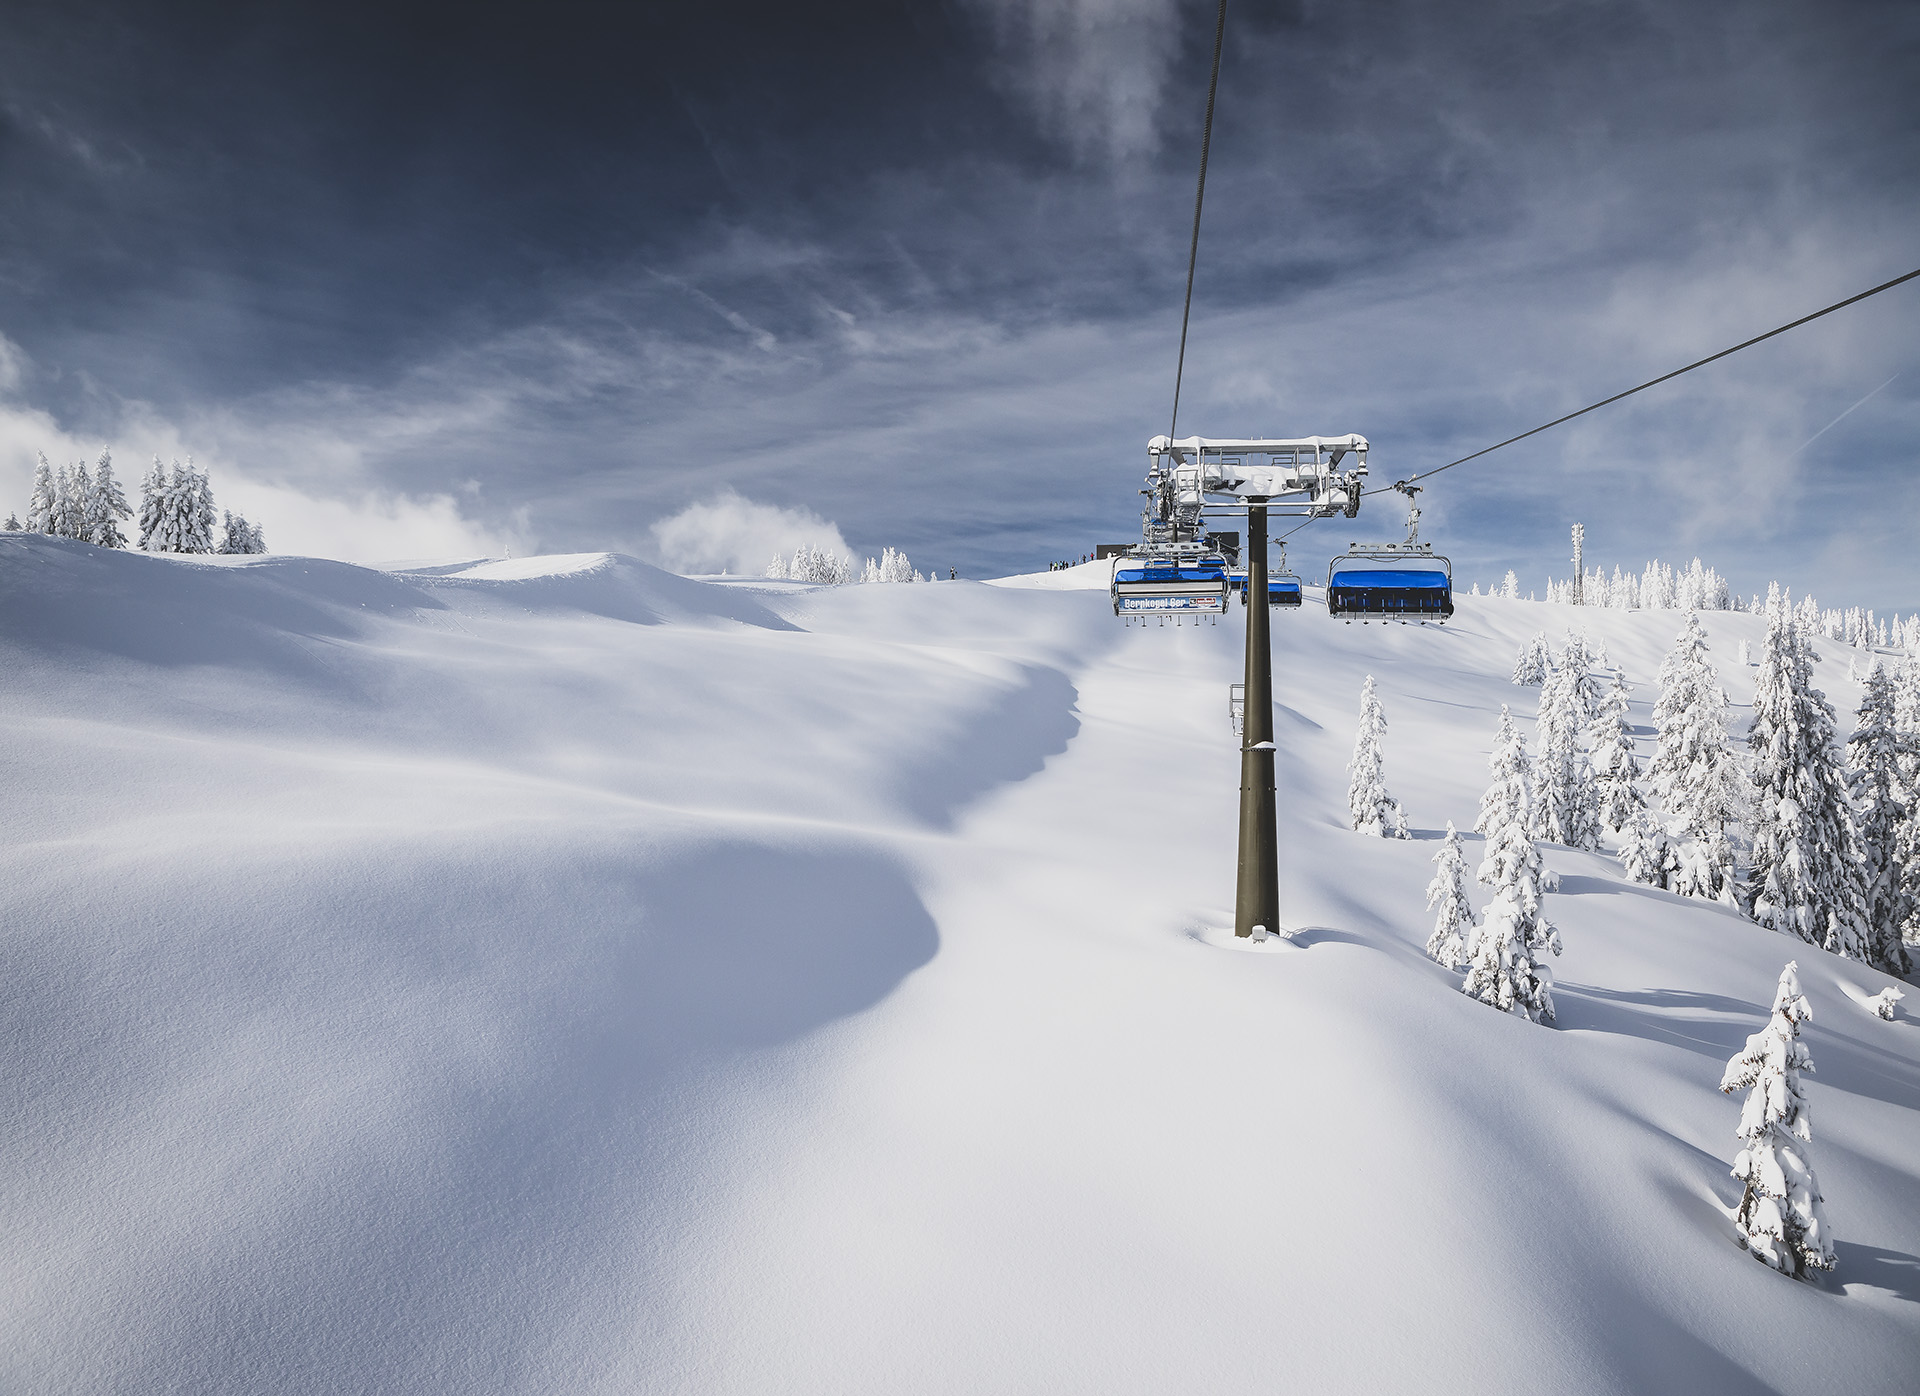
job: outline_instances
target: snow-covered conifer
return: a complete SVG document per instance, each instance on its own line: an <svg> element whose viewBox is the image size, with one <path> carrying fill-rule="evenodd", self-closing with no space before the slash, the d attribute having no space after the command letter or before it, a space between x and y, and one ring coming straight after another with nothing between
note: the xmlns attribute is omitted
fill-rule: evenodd
<svg viewBox="0 0 1920 1396"><path fill-rule="evenodd" d="M1697 615L1690 611L1683 629L1659 670L1660 693L1655 705L1656 749L1648 773L1668 812L1675 864L1671 890L1733 906L1738 905L1734 852L1726 826L1736 818L1741 798L1741 776L1727 737L1728 698L1719 683Z"/></svg>
<svg viewBox="0 0 1920 1396"><path fill-rule="evenodd" d="M56 482L52 467L43 452L37 455L36 469L30 495L26 528L30 532L48 534L54 533L59 501Z"/></svg>
<svg viewBox="0 0 1920 1396"><path fill-rule="evenodd" d="M1754 756L1753 785L1751 900L1755 918L1773 929L1788 932L1834 953L1872 963L1873 947L1865 921L1867 895L1865 868L1854 811L1834 748L1834 713L1824 694L1811 685L1813 654L1798 615L1784 609L1770 620L1758 674L1749 744Z"/></svg>
<svg viewBox="0 0 1920 1396"><path fill-rule="evenodd" d="M64 464L57 468L55 475L54 500L51 522L48 532L54 537L71 538L75 512L72 506L73 485L71 468Z"/></svg>
<svg viewBox="0 0 1920 1396"><path fill-rule="evenodd" d="M1517 574L1511 568L1506 574L1501 586L1500 594L1504 599L1517 600L1519 596L1519 590Z"/></svg>
<svg viewBox="0 0 1920 1396"><path fill-rule="evenodd" d="M1664 825L1648 810L1640 809L1624 829L1622 845L1618 855L1625 873L1632 881L1664 889L1670 888L1678 866L1678 859Z"/></svg>
<svg viewBox="0 0 1920 1396"><path fill-rule="evenodd" d="M1370 674L1363 684L1360 718L1353 755L1348 767L1350 775L1349 804L1354 829L1365 834L1403 839L1409 837L1407 822L1403 812L1385 787L1380 739L1387 727L1384 711L1375 691L1375 681Z"/></svg>
<svg viewBox="0 0 1920 1396"><path fill-rule="evenodd" d="M1479 881L1494 888L1493 896L1470 935L1467 947L1468 966L1462 990L1484 1003L1537 1022L1553 1021L1549 974L1540 961L1541 952L1561 953L1559 933L1541 914L1541 898L1551 885L1528 829L1532 818L1524 740L1504 706L1490 766L1493 779L1482 800L1479 827L1486 835L1486 852L1478 872Z"/></svg>
<svg viewBox="0 0 1920 1396"><path fill-rule="evenodd" d="M1590 760L1581 742L1583 685L1591 681L1585 670L1585 651L1572 636L1562 664L1554 670L1543 691L1538 722L1539 746L1534 765L1531 834L1575 848L1598 849L1601 835L1599 793Z"/></svg>
<svg viewBox="0 0 1920 1396"><path fill-rule="evenodd" d="M1776 1270L1799 1277L1809 1268L1832 1269L1836 1258L1824 1215L1823 1201L1807 1147L1812 1137L1808 1103L1800 1075L1813 1070L1809 1051L1799 1037L1801 1024L1811 1019L1810 1007L1797 982L1797 962L1788 962L1780 978L1770 1019L1764 1031L1750 1036L1743 1051L1729 1062L1720 1087L1723 1093L1748 1090L1737 1134L1743 1145L1732 1172L1745 1186L1734 1220L1742 1241L1755 1257Z"/></svg>
<svg viewBox="0 0 1920 1396"><path fill-rule="evenodd" d="M1426 954L1448 969L1460 969L1466 965L1466 940L1472 929L1473 913L1468 894L1468 871L1460 836L1450 819L1442 846L1433 859L1438 868L1427 889L1426 909L1436 912L1434 927L1426 946Z"/></svg>
<svg viewBox="0 0 1920 1396"><path fill-rule="evenodd" d="M1511 682L1517 685L1540 685L1544 684L1553 667L1552 655L1543 632L1537 632L1523 648L1516 661Z"/></svg>
<svg viewBox="0 0 1920 1396"><path fill-rule="evenodd" d="M103 447L99 457L86 510L88 539L96 545L111 548L125 548L128 542L119 527L120 520L131 518L131 510L126 496L112 469L110 450Z"/></svg>
<svg viewBox="0 0 1920 1396"><path fill-rule="evenodd" d="M1635 748L1630 722L1630 687L1617 671L1604 692L1592 729L1592 760L1598 792L1599 817L1604 827L1617 833L1624 832L1647 806L1637 784L1641 774L1641 764Z"/></svg>
<svg viewBox="0 0 1920 1396"><path fill-rule="evenodd" d="M139 540L138 547L148 551L171 551L162 535L167 519L167 499L172 477L156 453L142 482L140 511L138 516Z"/></svg>
<svg viewBox="0 0 1920 1396"><path fill-rule="evenodd" d="M776 553L771 559L764 574L767 578L778 579L786 579L788 575L788 563L784 554Z"/></svg>
<svg viewBox="0 0 1920 1396"><path fill-rule="evenodd" d="M16 515L10 512L4 526L5 530L11 532L22 532L24 527Z"/></svg>
<svg viewBox="0 0 1920 1396"><path fill-rule="evenodd" d="M179 550L192 553L210 553L215 551L215 535L218 519L208 477L205 471L197 469L189 456L186 473L186 486L181 508L182 530L182 545Z"/></svg>
<svg viewBox="0 0 1920 1396"><path fill-rule="evenodd" d="M226 512L224 516L223 540L219 551L224 554L260 554L266 551L263 532L243 516Z"/></svg>
<svg viewBox="0 0 1920 1396"><path fill-rule="evenodd" d="M1912 795L1902 789L1894 683L1876 660L1869 668L1853 734L1848 740L1848 784L1858 820L1859 840L1864 862L1865 919L1868 943L1866 959L1890 973L1905 975L1912 968L1901 933L1915 911L1910 883L1901 861L1902 826L1913 819Z"/></svg>
<svg viewBox="0 0 1920 1396"><path fill-rule="evenodd" d="M81 461L70 468L63 467L61 474L64 481L61 500L60 536L80 541L90 541L91 528L89 515L94 484L91 472L85 462Z"/></svg>

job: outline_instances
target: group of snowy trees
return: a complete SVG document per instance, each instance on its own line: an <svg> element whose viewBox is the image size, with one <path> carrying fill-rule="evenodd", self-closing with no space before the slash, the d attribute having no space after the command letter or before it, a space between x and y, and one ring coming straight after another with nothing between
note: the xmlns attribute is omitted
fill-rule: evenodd
<svg viewBox="0 0 1920 1396"><path fill-rule="evenodd" d="M1578 604L1619 609L1746 610L1741 598L1733 595L1729 581L1696 557L1687 567L1678 569L1655 560L1648 563L1640 573L1626 572L1616 566L1610 577L1602 567L1582 574ZM1546 599L1551 602L1575 603L1574 579L1548 579Z"/></svg>
<svg viewBox="0 0 1920 1396"><path fill-rule="evenodd" d="M128 546L118 524L132 515L126 496L113 472L110 451L103 449L95 467L91 468L83 461L54 470L43 453L39 455L24 526L15 516L9 516L6 526L9 531L23 531L76 540L104 547L121 548Z"/></svg>
<svg viewBox="0 0 1920 1396"><path fill-rule="evenodd" d="M1805 609L1792 606L1776 587L1764 604L1768 621L1744 763L1730 733L1731 704L1714 668L1704 630L1692 612L1659 670L1654 754L1645 775L1662 814L1650 808L1627 718L1629 688L1617 671L1595 682L1596 659L1575 636L1556 660L1541 635L1528 642L1515 665L1514 682L1542 684L1531 832L1574 848L1599 849L1605 831L1620 835L1619 858L1634 880L1741 910L1763 924L1897 975L1912 965L1905 941L1920 940L1920 841L1914 814L1920 807L1920 666L1909 660L1895 676L1876 662L1866 678L1855 734L1838 744L1834 709L1813 681L1814 658Z"/></svg>
<svg viewBox="0 0 1920 1396"><path fill-rule="evenodd" d="M1463 991L1487 1004L1541 1023L1553 1020L1550 977L1540 961L1543 953L1560 953L1559 933L1542 913L1542 898L1553 886L1534 841L1542 825L1565 814L1543 814L1544 805L1534 797L1538 763L1529 764L1522 735L1504 706L1491 763L1492 781L1483 797L1476 829L1486 835L1485 853L1477 877L1493 891L1488 905L1476 921L1468 893L1465 858L1459 834L1451 822L1436 861L1440 868L1428 890L1428 908L1439 912L1427 952L1449 968L1464 969ZM1349 805L1353 828L1364 835L1408 838L1407 817L1385 786L1380 740L1388 726L1372 675L1362 688L1360 720L1350 770ZM1568 679L1557 689L1572 706L1597 703L1591 682Z"/></svg>
<svg viewBox="0 0 1920 1396"><path fill-rule="evenodd" d="M781 554L773 555L764 575L769 578L802 581L833 585L847 584L856 580L869 583L886 582L923 582L928 579L915 571L905 554L890 547L886 548L879 559L867 558L863 569L856 574L853 557L802 543L789 558Z"/></svg>
<svg viewBox="0 0 1920 1396"><path fill-rule="evenodd" d="M1535 840L1598 850L1607 831L1621 836L1620 857L1633 878L1740 909L1767 925L1897 975L1911 967L1902 936L1920 939L1920 668L1910 660L1895 677L1876 663L1866 678L1855 731L1839 752L1832 706L1813 684L1809 618L1775 589L1764 603L1768 621L1749 738L1751 769L1743 769L1728 731L1730 704L1713 667L1704 630L1692 612L1660 669L1656 745L1646 776L1665 818L1650 809L1628 719L1630 688L1601 649L1572 634L1557 657L1540 634L1521 649L1512 681L1542 687L1535 755L1504 705L1475 829L1486 837L1477 879L1492 890L1483 912L1473 912L1463 838L1449 820L1426 897L1435 918L1425 952L1444 966L1464 972L1462 991L1484 1003L1541 1024L1553 1021L1552 983L1543 958L1561 953L1560 934L1543 913L1543 897L1555 887ZM1799 1032L1812 1013L1790 961L1781 975L1768 1022L1727 1065L1720 1090L1748 1092L1737 1131L1741 1146L1732 1171L1743 1187L1733 1220L1743 1245L1764 1264L1795 1277L1834 1267L1835 1253L1809 1151L1812 1134L1802 1076L1812 1064ZM1364 685L1348 796L1354 829L1371 835L1406 837L1406 819L1384 786L1380 746L1386 719L1370 675ZM1750 829L1748 873L1740 874L1735 845L1743 809ZM1889 989L1869 1004L1880 1017L1892 1018L1900 993Z"/></svg>
<svg viewBox="0 0 1920 1396"><path fill-rule="evenodd" d="M1523 736L1504 705L1490 760L1491 781L1483 796L1475 829L1485 835L1484 855L1476 874L1479 882L1493 889L1488 904L1476 919L1469 894L1468 867L1460 834L1451 820L1436 858L1436 874L1427 889L1427 907L1437 915L1425 950L1447 968L1466 971L1461 991L1492 1007L1545 1024L1553 1019L1551 976L1542 962L1544 953L1560 954L1560 933L1544 915L1543 898L1556 884L1540 856L1534 835L1540 808Z"/></svg>
<svg viewBox="0 0 1920 1396"><path fill-rule="evenodd" d="M142 486L138 525L140 549L155 552L200 553L264 553L266 549L263 531L242 516L227 512L216 525L212 493L206 474L189 463L164 466L156 455ZM110 450L103 449L94 468L85 462L54 468L42 452L38 458L25 525L11 515L5 526L10 530L45 534L112 548L129 546L119 524L134 514L113 470Z"/></svg>
<svg viewBox="0 0 1920 1396"><path fill-rule="evenodd" d="M1617 609L1661 609L1695 611L1761 611L1767 605L1759 595L1744 599L1734 594L1727 579L1696 557L1687 567L1677 569L1655 560L1637 574L1616 567L1610 576L1601 568L1583 574L1578 604ZM1866 607L1823 609L1809 596L1800 601L1797 614L1806 632L1862 649L1901 648L1910 656L1920 656L1920 615L1880 617ZM1550 602L1576 605L1574 580L1548 578L1545 599ZM1501 583L1484 594L1515 600L1522 599L1517 574L1509 570ZM1471 594L1483 594L1476 582Z"/></svg>

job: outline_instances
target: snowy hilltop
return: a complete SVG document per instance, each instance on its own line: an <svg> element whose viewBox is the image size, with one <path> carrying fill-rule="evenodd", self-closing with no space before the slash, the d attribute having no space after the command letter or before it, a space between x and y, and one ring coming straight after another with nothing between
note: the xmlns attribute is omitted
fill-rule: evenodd
<svg viewBox="0 0 1920 1396"><path fill-rule="evenodd" d="M1768 608L1682 612L1461 595L1449 626L1335 625L1309 605L1273 619L1282 937L1232 938L1239 749L1227 703L1241 666L1241 624L1121 628L1099 563L995 581L880 586L836 575L696 581L609 554L368 568L283 555L131 552L59 536L0 533L0 734L4 752L6 1309L0 1390L43 1392L1637 1392L1908 1391L1920 1346L1920 1023L1869 943L1906 813L1896 680L1812 625L1770 638ZM912 580L911 564L885 556L871 580ZM1854 846L1857 886L1827 866ZM1782 821L1786 799L1830 821Z"/></svg>

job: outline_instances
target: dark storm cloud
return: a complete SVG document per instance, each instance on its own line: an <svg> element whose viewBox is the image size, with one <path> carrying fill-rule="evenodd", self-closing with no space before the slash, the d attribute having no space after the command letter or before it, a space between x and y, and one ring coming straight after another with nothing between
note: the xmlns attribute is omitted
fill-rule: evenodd
<svg viewBox="0 0 1920 1396"><path fill-rule="evenodd" d="M328 471L418 494L458 492L467 510L550 547L640 547L653 520L727 484L757 500L816 508L868 551L890 542L973 571L1028 566L1128 532L1145 436L1165 428L1212 8L1147 0L972 0L826 7L15 6L6 22L0 329L25 351L22 392L74 429L111 433L135 402L254 469L324 493ZM1509 4L1236 6L1230 16L1182 431L1366 432L1388 477L1433 465L1917 264L1916 12L1899 4ZM1425 501L1469 576L1556 566L1573 516L1620 562L1698 550L1749 588L1776 574L1840 599L1915 604L1910 550L1841 548L1839 538L1911 527L1920 389L1912 293L1897 293L1452 478ZM1892 374L1870 403L1808 439Z"/></svg>

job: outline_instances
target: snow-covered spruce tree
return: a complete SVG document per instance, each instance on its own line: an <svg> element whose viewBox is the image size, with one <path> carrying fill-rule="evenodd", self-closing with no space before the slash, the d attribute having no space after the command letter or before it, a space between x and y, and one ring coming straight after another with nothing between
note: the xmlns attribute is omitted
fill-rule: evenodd
<svg viewBox="0 0 1920 1396"><path fill-rule="evenodd" d="M16 515L10 512L4 526L5 531L14 532L24 531L24 527Z"/></svg>
<svg viewBox="0 0 1920 1396"><path fill-rule="evenodd" d="M1655 704L1656 750L1648 773L1666 809L1676 865L1669 886L1680 893L1733 906L1739 905L1734 852L1727 827L1739 810L1743 782L1727 736L1728 699L1718 680L1697 615L1689 611L1685 625L1659 671L1660 694Z"/></svg>
<svg viewBox="0 0 1920 1396"><path fill-rule="evenodd" d="M1501 585L1499 595L1505 599L1514 600L1519 599L1519 587L1517 575L1513 570L1509 569Z"/></svg>
<svg viewBox="0 0 1920 1396"><path fill-rule="evenodd" d="M1466 965L1466 942L1473 924L1473 913L1468 894L1468 871L1460 836L1449 819L1444 842L1432 860L1438 868L1427 889L1426 909L1436 912L1434 928L1426 945L1426 954L1448 969L1460 969Z"/></svg>
<svg viewBox="0 0 1920 1396"><path fill-rule="evenodd" d="M196 469L189 456L186 473L187 483L182 509L183 525L183 544L179 551L194 553L211 553L216 550L215 533L219 524L207 472Z"/></svg>
<svg viewBox="0 0 1920 1396"><path fill-rule="evenodd" d="M68 470L64 468L65 488L62 495L60 536L80 541L91 541L90 507L94 484L91 472L85 462L81 460Z"/></svg>
<svg viewBox="0 0 1920 1396"><path fill-rule="evenodd" d="M1907 804L1909 816L1900 826L1896 838L1895 861L1900 870L1908 903L1913 909L1902 925L1902 937L1912 959L1917 953L1912 947L1920 946L1920 659L1908 658L1895 682L1896 731L1899 737L1899 788Z"/></svg>
<svg viewBox="0 0 1920 1396"><path fill-rule="evenodd" d="M1537 849L1527 831L1532 818L1524 740L1505 706L1490 763L1493 779L1482 800L1478 828L1487 835L1486 852L1478 872L1479 881L1494 888L1493 896L1470 935L1467 947L1468 965L1462 990L1482 1002L1537 1023L1553 1021L1549 974L1540 961L1541 952L1561 953L1559 933L1541 914L1541 898L1550 886Z"/></svg>
<svg viewBox="0 0 1920 1396"><path fill-rule="evenodd" d="M1596 662L1604 660L1604 645L1599 648L1599 661L1595 657L1592 645L1585 633L1568 630L1565 648L1556 667L1567 674L1567 693L1577 727L1583 729L1589 725L1599 711L1602 699L1602 687L1593 672Z"/></svg>
<svg viewBox="0 0 1920 1396"><path fill-rule="evenodd" d="M59 501L56 482L53 470L44 453L38 453L36 468L29 500L26 530L33 533L50 534L54 533Z"/></svg>
<svg viewBox="0 0 1920 1396"><path fill-rule="evenodd" d="M89 541L99 546L124 549L128 542L119 527L120 521L131 517L130 504L112 469L110 450L103 447L95 470L86 512Z"/></svg>
<svg viewBox="0 0 1920 1396"><path fill-rule="evenodd" d="M148 551L168 551L160 537L165 511L165 501L170 478L157 453L142 481L140 510L138 516L139 548Z"/></svg>
<svg viewBox="0 0 1920 1396"><path fill-rule="evenodd" d="M1623 830L1623 840L1619 856L1624 871L1632 881L1664 889L1670 888L1680 864L1664 825L1650 811L1641 808Z"/></svg>
<svg viewBox="0 0 1920 1396"><path fill-rule="evenodd" d="M157 499L157 523L148 547L152 551L174 553L188 551L185 544L189 534L189 512L191 508L191 480L175 461L165 474Z"/></svg>
<svg viewBox="0 0 1920 1396"><path fill-rule="evenodd" d="M1517 685L1543 685L1552 671L1553 663L1551 652L1543 632L1537 632L1523 648L1517 659L1512 676L1511 682Z"/></svg>
<svg viewBox="0 0 1920 1396"><path fill-rule="evenodd" d="M776 553L771 559L765 571L764 576L773 579L786 579L788 575L788 563L784 554Z"/></svg>
<svg viewBox="0 0 1920 1396"><path fill-rule="evenodd" d="M1589 758L1581 743L1581 684L1586 680L1583 649L1571 638L1566 661L1554 670L1543 691L1538 722L1539 748L1534 762L1531 835L1577 848L1598 849L1601 840L1599 792Z"/></svg>
<svg viewBox="0 0 1920 1396"><path fill-rule="evenodd" d="M225 512L223 516L223 540L219 551L224 554L240 555L265 553L266 549L262 530L248 521L244 516Z"/></svg>
<svg viewBox="0 0 1920 1396"><path fill-rule="evenodd" d="M1868 961L1889 972L1905 976L1912 964L1903 942L1903 929L1915 912L1911 882L1902 863L1902 826L1913 821L1912 795L1902 788L1894 683L1877 661L1867 673L1855 731L1847 741L1849 790L1856 811L1863 870Z"/></svg>
<svg viewBox="0 0 1920 1396"><path fill-rule="evenodd" d="M1625 832L1647 805L1637 783L1641 774L1641 764L1635 748L1630 723L1630 687L1617 671L1602 695L1599 710L1591 727L1592 757L1598 794L1599 817L1603 827L1616 833Z"/></svg>
<svg viewBox="0 0 1920 1396"><path fill-rule="evenodd" d="M1824 1215L1823 1201L1807 1147L1811 1140L1810 1114L1800 1075L1813 1069L1807 1046L1799 1040L1800 1025L1812 1016L1797 981L1797 963L1789 962L1781 974L1769 1022L1762 1032L1750 1036L1743 1051L1729 1062L1720 1087L1723 1093L1748 1090L1737 1134L1743 1144L1732 1173L1745 1187L1734 1221L1742 1241L1755 1257L1776 1270L1801 1278L1808 1268L1831 1269L1836 1259Z"/></svg>
<svg viewBox="0 0 1920 1396"><path fill-rule="evenodd" d="M1834 748L1834 713L1824 694L1811 685L1813 653L1798 617L1783 608L1771 618L1758 671L1749 744L1753 754L1751 906L1757 921L1846 957L1874 963L1865 916L1867 892L1859 833L1849 793Z"/></svg>
<svg viewBox="0 0 1920 1396"><path fill-rule="evenodd" d="M1368 835L1405 839L1409 837L1407 822L1403 812L1385 787L1380 739L1387 727L1383 708L1376 695L1374 678L1370 674L1363 684L1359 725L1352 758L1348 767L1350 775L1349 804L1353 829Z"/></svg>

